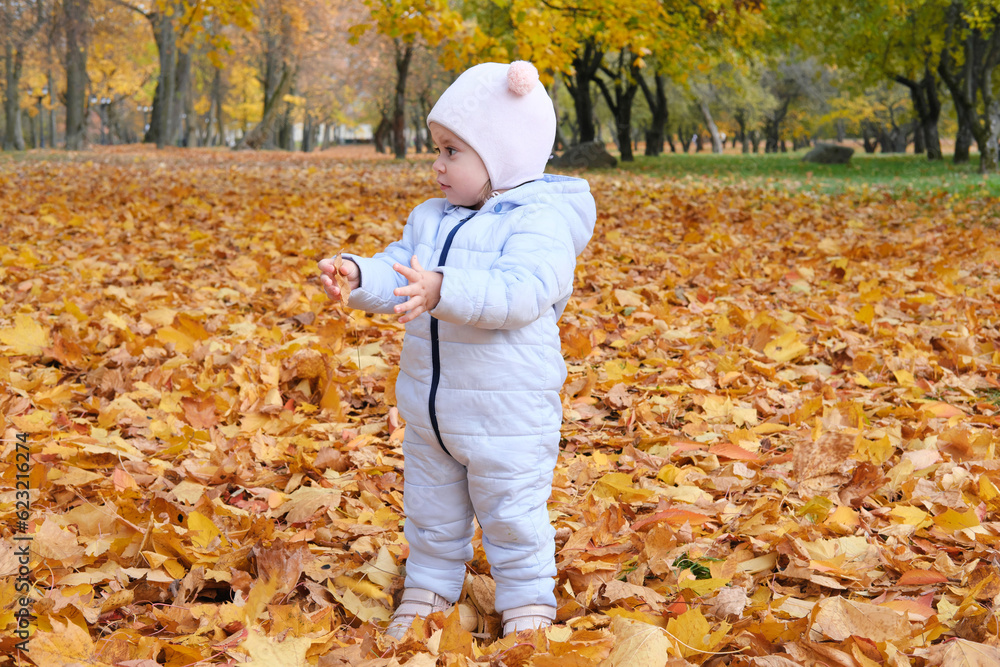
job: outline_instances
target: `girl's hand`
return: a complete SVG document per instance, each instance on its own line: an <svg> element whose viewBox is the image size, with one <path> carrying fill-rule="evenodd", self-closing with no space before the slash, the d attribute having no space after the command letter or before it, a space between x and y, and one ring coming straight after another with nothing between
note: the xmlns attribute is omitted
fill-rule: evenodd
<svg viewBox="0 0 1000 667"><path fill-rule="evenodd" d="M421 266L415 254L411 260L411 267L406 267L397 263L392 268L408 280L409 284L394 290L395 296L406 296L410 297L407 301L394 307L395 313L404 313L400 318L400 323L406 323L413 320L421 314L433 310L440 300L440 291L443 280L443 275L437 272L424 270Z"/></svg>
<svg viewBox="0 0 1000 667"><path fill-rule="evenodd" d="M333 300L342 300L341 290L337 282L337 269L335 265L336 257L321 260L318 265L322 273L320 281L329 297ZM360 286L360 270L355 262L348 259L340 262L339 273L345 279L349 288L354 289Z"/></svg>

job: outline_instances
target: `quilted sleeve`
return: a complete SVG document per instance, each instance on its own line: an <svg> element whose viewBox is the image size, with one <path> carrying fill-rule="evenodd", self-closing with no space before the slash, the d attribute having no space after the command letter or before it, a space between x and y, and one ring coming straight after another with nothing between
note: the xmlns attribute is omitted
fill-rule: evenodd
<svg viewBox="0 0 1000 667"><path fill-rule="evenodd" d="M392 314L394 306L405 301L406 297L395 296L393 292L396 288L407 284L406 279L392 268L395 262L408 266L415 251L415 210L410 215L400 240L392 243L382 251L369 258L361 257L344 253L344 258L352 260L358 265L361 275L361 282L359 287L352 290L348 302L349 307L370 312Z"/></svg>
<svg viewBox="0 0 1000 667"><path fill-rule="evenodd" d="M435 269L443 274L440 302L430 314L441 320L455 324L491 329L516 329L531 323L571 294L576 255L568 221L556 208L549 206L532 206L518 211L498 258L489 269L465 269L446 266Z"/></svg>

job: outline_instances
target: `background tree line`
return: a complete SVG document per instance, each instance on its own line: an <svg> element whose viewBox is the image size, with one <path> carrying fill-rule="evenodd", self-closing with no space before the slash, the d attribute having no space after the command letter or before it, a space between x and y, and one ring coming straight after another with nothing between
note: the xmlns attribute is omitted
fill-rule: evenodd
<svg viewBox="0 0 1000 667"><path fill-rule="evenodd" d="M666 151L723 150L726 141L744 152L789 150L818 139L856 137L869 151L900 152L909 146L933 160L943 159L942 140L954 145L953 160L968 161L975 145L982 173L1000 170L1000 85L993 75L1000 60L1000 0L625 0L0 0L3 148L10 149L58 145L77 150L88 142L313 150L337 140L338 127L371 123L377 148L400 155L428 148L423 119L440 90L463 68L480 61L529 59L537 65L558 106L560 147L596 140L612 139L624 161L641 145L648 156Z"/></svg>

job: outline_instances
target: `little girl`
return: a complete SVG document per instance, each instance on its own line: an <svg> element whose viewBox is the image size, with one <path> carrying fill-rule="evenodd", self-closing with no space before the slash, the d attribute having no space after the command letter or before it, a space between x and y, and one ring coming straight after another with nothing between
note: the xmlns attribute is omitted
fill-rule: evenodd
<svg viewBox="0 0 1000 667"><path fill-rule="evenodd" d="M467 561L471 559L474 515L483 530L483 545L496 585L496 608L502 615L505 633L550 625L556 616L554 534L546 509L559 447L562 412L559 392L566 376L557 323L571 294L576 259L592 236L596 216L595 203L586 180L543 174L555 138L555 111L533 65L521 61L510 64L485 63L465 71L443 94L426 119L439 154L432 167L445 198L430 199L414 208L399 240L371 258L346 255L339 269L351 288L348 306L370 312L396 313L406 326L396 390L398 409L407 422L403 444L405 533L409 546L404 592L386 633L400 639L416 617L448 609L461 595ZM332 257L319 262L325 292L336 301L340 296Z"/></svg>

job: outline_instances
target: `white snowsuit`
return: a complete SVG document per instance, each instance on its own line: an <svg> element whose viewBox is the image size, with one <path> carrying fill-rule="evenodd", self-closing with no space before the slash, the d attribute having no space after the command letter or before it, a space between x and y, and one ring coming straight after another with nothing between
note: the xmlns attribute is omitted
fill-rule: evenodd
<svg viewBox="0 0 1000 667"><path fill-rule="evenodd" d="M394 306L406 300L391 293L407 281L392 269L393 262L408 266L414 254L424 268L444 274L438 306L407 324L396 389L399 412L406 419L404 484L405 534L410 547L405 586L429 589L452 601L460 596L467 561L472 558L473 513L483 528L483 544L497 587L497 611L529 604L554 604L554 533L547 510L560 436L562 411L559 393L566 376L557 323L571 293L576 260L593 233L597 213L586 180L548 175L490 199L479 211L453 206L444 199L432 199L414 208L399 240L372 258L351 257L360 267L361 285L350 293L350 307L389 314Z"/></svg>

